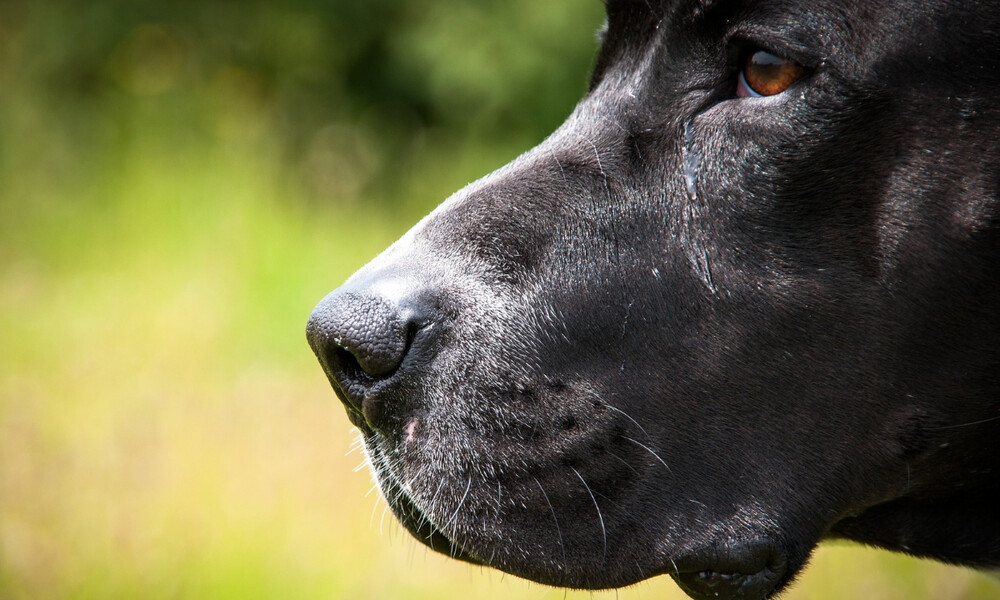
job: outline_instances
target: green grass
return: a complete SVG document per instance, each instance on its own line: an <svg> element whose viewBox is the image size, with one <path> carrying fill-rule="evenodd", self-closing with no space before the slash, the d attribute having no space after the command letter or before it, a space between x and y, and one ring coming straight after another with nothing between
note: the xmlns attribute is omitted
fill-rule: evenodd
<svg viewBox="0 0 1000 600"><path fill-rule="evenodd" d="M317 132L304 156L291 160L274 148L267 108L246 101L247 75L237 70L218 73L210 96L161 94L142 98L110 93L98 110L37 104L35 94L11 95L0 106L3 146L0 181L0 599L236 598L563 598L565 593L433 555L400 531L371 490L369 473L352 471L362 458L351 450L354 433L303 339L304 322L316 302L454 189L504 162L536 140L513 138L485 143L428 130L418 151L399 164L392 186L367 186L355 179L378 154L362 130L337 122ZM823 547L787 599L859 598L925 600L997 598L998 587L969 571L845 545ZM667 577L615 593L568 593L567 598L683 598ZM372 202L376 193L393 194L394 202Z"/></svg>

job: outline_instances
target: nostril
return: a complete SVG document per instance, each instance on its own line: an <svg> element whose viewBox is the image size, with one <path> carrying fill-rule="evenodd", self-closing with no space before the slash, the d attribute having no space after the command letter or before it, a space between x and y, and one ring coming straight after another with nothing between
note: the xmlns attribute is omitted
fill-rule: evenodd
<svg viewBox="0 0 1000 600"><path fill-rule="evenodd" d="M314 309L307 326L307 338L333 384L343 392L349 402L359 406L367 391L380 380L389 378L396 372L410 350L417 333L423 325L417 319L413 309L400 310L379 295L337 290L328 296Z"/></svg>
<svg viewBox="0 0 1000 600"><path fill-rule="evenodd" d="M330 361L330 365L336 365L337 370L342 372L346 378L357 380L371 374L364 370L358 361L352 353L342 348L337 347L333 352L333 356L334 360Z"/></svg>
<svg viewBox="0 0 1000 600"><path fill-rule="evenodd" d="M343 357L349 365L352 361L364 373L373 377L382 377L390 375L397 369L405 355L406 347L405 331L387 324L383 324L382 331L375 327L365 331L353 332L350 337L337 339L336 343L338 347L334 351L341 355L348 355Z"/></svg>

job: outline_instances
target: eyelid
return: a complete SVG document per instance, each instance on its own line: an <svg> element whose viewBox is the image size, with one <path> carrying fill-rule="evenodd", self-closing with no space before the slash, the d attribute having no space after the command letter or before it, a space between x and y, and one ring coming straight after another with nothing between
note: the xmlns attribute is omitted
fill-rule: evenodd
<svg viewBox="0 0 1000 600"><path fill-rule="evenodd" d="M809 71L815 70L826 61L821 47L812 42L802 42L798 40L816 40L816 33L807 31L780 31L758 24L748 22L741 24L725 36L723 42L730 53L730 60L742 59L749 51L763 50L801 65Z"/></svg>

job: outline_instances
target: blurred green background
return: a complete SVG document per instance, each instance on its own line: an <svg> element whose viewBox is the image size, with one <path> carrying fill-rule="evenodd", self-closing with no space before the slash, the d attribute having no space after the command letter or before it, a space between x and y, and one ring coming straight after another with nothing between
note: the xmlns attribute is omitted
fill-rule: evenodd
<svg viewBox="0 0 1000 600"><path fill-rule="evenodd" d="M566 116L584 89L603 9L598 0L564 2L365 0L264 2L48 2L5 0L0 4L0 599L111 598L683 598L667 577L618 592L569 594L435 556L399 531L372 489L350 426L303 339L304 324L313 304L447 195L538 142ZM847 545L826 545L787 598L983 599L1000 594L990 581L967 571Z"/></svg>

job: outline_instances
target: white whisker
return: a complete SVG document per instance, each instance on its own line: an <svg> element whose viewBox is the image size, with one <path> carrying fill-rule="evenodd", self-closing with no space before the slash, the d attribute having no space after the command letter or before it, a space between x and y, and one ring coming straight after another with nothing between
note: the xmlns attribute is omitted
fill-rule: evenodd
<svg viewBox="0 0 1000 600"><path fill-rule="evenodd" d="M384 537L384 524L386 512L389 510L389 505L387 501L382 512L380 520L379 529L379 535Z"/></svg>
<svg viewBox="0 0 1000 600"><path fill-rule="evenodd" d="M636 420L623 410L611 405L606 402L602 400L602 404L607 408L620 414L626 418L634 424L644 435L648 439L650 439L650 435L648 433Z"/></svg>
<svg viewBox="0 0 1000 600"><path fill-rule="evenodd" d="M451 517L443 528L443 530L449 528L457 517L458 514L468 495L471 488L472 478L470 475L467 485L466 489L463 495L454 512Z"/></svg>
<svg viewBox="0 0 1000 600"><path fill-rule="evenodd" d="M638 445L646 450L660 462L667 470L672 475L674 474L667 464L653 449L638 441L626 436L621 436L622 438Z"/></svg>
<svg viewBox="0 0 1000 600"><path fill-rule="evenodd" d="M623 464L627 468L637 475L639 474L638 470L637 470L630 464L625 460L612 452L608 451L609 455Z"/></svg>
<svg viewBox="0 0 1000 600"><path fill-rule="evenodd" d="M995 416L997 417L993 417L971 422L969 422L953 425L934 427L929 427L926 429L933 430L939 430L948 429L959 428L983 424L998 420L1000 416Z"/></svg>
<svg viewBox="0 0 1000 600"><path fill-rule="evenodd" d="M586 490L590 496L596 508L603 537L603 555L602 562L606 561L607 553L607 536L603 517L600 508L592 491L589 486L580 474L575 468L571 467L570 468L577 476L583 484Z"/></svg>
<svg viewBox="0 0 1000 600"><path fill-rule="evenodd" d="M553 505L551 503L542 485L537 479L533 477L541 492L549 508L556 528L560 549L561 549L563 565L567 564L566 552L560 527L557 520Z"/></svg>

